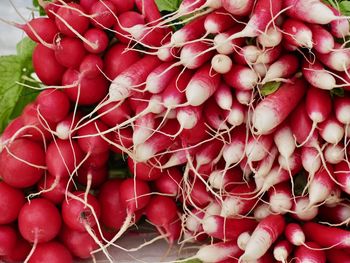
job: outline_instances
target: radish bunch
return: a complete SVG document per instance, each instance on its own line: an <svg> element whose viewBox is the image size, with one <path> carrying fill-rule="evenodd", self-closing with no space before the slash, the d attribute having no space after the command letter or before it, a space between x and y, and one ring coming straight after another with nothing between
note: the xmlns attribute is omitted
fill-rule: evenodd
<svg viewBox="0 0 350 263"><path fill-rule="evenodd" d="M350 53L346 40L350 33L349 21L337 9L318 0L246 1L206 0L184 0L177 11L162 16L154 0L93 0L67 1L59 0L52 2L39 1L48 17L35 18L23 25L15 24L37 43L33 56L33 65L43 90L5 130L0 139L0 208L0 241L0 258L6 262L70 262L75 258L88 259L101 250L110 262L114 262L108 250L112 246L119 248L118 240L134 224L145 218L159 233L170 245L197 242L203 244L194 257L206 262L287 262L295 258L302 262L350 262L350 233L346 226L350 220L350 164L349 160L350 88ZM117 179L112 168L116 162L129 170L129 176Z"/></svg>

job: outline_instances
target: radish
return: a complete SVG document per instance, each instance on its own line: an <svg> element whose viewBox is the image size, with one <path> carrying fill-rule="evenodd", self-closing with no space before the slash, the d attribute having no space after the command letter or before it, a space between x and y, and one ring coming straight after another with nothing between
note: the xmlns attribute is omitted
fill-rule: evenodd
<svg viewBox="0 0 350 263"><path fill-rule="evenodd" d="M19 230L22 236L28 241L35 244L49 241L55 238L58 234L60 230L62 224L62 220L59 211L54 204L47 200L42 198L38 198L32 200L24 205L20 211L18 218L18 222Z"/></svg>
<svg viewBox="0 0 350 263"><path fill-rule="evenodd" d="M276 26L270 26L266 31L265 33L261 34L257 37L257 41L263 46L261 47L267 48L274 47L280 44L283 36L281 32L281 29Z"/></svg>
<svg viewBox="0 0 350 263"><path fill-rule="evenodd" d="M321 137L327 142L333 144L338 144L340 141L344 136L345 131L344 130L344 126L335 118L335 116L328 116L330 117L319 125L320 133Z"/></svg>
<svg viewBox="0 0 350 263"><path fill-rule="evenodd" d="M38 182L44 173L45 169L45 154L44 150L41 145L37 143L27 139L17 139L6 146L5 150L2 151L0 155L1 173L1 177L4 182L14 187L20 188L24 188L32 186Z"/></svg>
<svg viewBox="0 0 350 263"><path fill-rule="evenodd" d="M312 242L305 242L306 245L297 247L294 253L294 257L298 259L301 263L308 262L313 262L326 263L326 255L325 253L321 248L319 244Z"/></svg>
<svg viewBox="0 0 350 263"><path fill-rule="evenodd" d="M221 216L215 215L217 216L211 216L204 218L202 223L203 229L209 236L226 241L229 240L236 240L243 232L255 230L254 229L258 223L254 220L245 218L238 219L232 218L225 218Z"/></svg>
<svg viewBox="0 0 350 263"><path fill-rule="evenodd" d="M133 0L111 0L111 1L116 7L117 12L120 13L124 13L124 12L132 10L134 6L135 1Z"/></svg>
<svg viewBox="0 0 350 263"><path fill-rule="evenodd" d="M0 215L0 224L2 225L10 223L16 220L18 216L20 210L24 204L25 202L24 195L21 191L17 189L12 187L4 182L0 182L0 205L2 213Z"/></svg>
<svg viewBox="0 0 350 263"><path fill-rule="evenodd" d="M154 186L156 190L162 193L167 194L176 198L179 196L181 188L182 177L182 173L178 169L174 167L174 168L167 169L165 173L163 173L161 177L160 177L154 181Z"/></svg>
<svg viewBox="0 0 350 263"><path fill-rule="evenodd" d="M256 206L254 210L254 218L258 221L260 221L267 217L273 213L270 208L268 204L264 203L261 204Z"/></svg>
<svg viewBox="0 0 350 263"><path fill-rule="evenodd" d="M324 54L331 52L334 47L334 38L330 32L325 28L319 25L311 24L309 26L312 31L313 40L314 44L314 49L318 52Z"/></svg>
<svg viewBox="0 0 350 263"><path fill-rule="evenodd" d="M16 246L17 236L15 229L9 225L0 225L0 256L5 256L11 253L15 247Z"/></svg>
<svg viewBox="0 0 350 263"><path fill-rule="evenodd" d="M224 74L228 73L231 70L232 66L232 60L227 55L221 54L216 54L216 55L212 57L211 64L213 68L217 73Z"/></svg>
<svg viewBox="0 0 350 263"><path fill-rule="evenodd" d="M288 241L284 240L280 241L274 246L273 253L275 260L283 262L287 262L288 259L292 252L293 247Z"/></svg>
<svg viewBox="0 0 350 263"><path fill-rule="evenodd" d="M257 59L260 54L261 51L254 45L247 45L243 47L242 46L241 50L233 54L234 61L238 64L245 66L246 65L250 65L256 63Z"/></svg>
<svg viewBox="0 0 350 263"><path fill-rule="evenodd" d="M333 35L337 38L343 38L349 35L350 33L350 26L347 18L338 19L339 19L333 20L330 24L330 30ZM341 14L339 10L331 6L328 7L332 10L332 11L334 15L339 16L341 16Z"/></svg>
<svg viewBox="0 0 350 263"><path fill-rule="evenodd" d="M289 18L284 21L282 30L283 30L284 35L283 36L284 40L290 45L296 46L299 47L305 47L309 49L313 48L313 35L311 30L307 25L300 21L295 19Z"/></svg>
<svg viewBox="0 0 350 263"><path fill-rule="evenodd" d="M145 23L144 17L139 13L134 11L127 11L127 12L120 14L118 17L117 23L114 26L115 37L119 40L120 40L121 43L126 44L129 42L132 37L130 32L134 29L135 32L138 32L143 31L143 26ZM140 27L142 28L140 31Z"/></svg>
<svg viewBox="0 0 350 263"><path fill-rule="evenodd" d="M85 56L86 52L84 48L83 43L79 39L71 37L66 37L62 38L56 38L55 43L54 49L56 60L63 66L67 68L77 68Z"/></svg>
<svg viewBox="0 0 350 263"><path fill-rule="evenodd" d="M107 0L103 2L98 1L91 6L89 11L93 18L91 22L94 26L103 28L103 29L112 27L115 23L116 19L115 14L117 11L117 9L113 2Z"/></svg>
<svg viewBox="0 0 350 263"><path fill-rule="evenodd" d="M318 207L316 206L310 206L310 202L308 198L305 196L303 197L297 197L293 203L292 212L293 210L292 216L297 219L300 220L305 221L309 221L313 219L317 216L318 212Z"/></svg>
<svg viewBox="0 0 350 263"><path fill-rule="evenodd" d="M197 41L198 42L189 43L185 44L182 48L180 52L180 62L185 68L194 69L200 68L201 66L213 57L214 53L215 52L203 52L210 48L210 45L205 42Z"/></svg>
<svg viewBox="0 0 350 263"><path fill-rule="evenodd" d="M327 251L326 252L326 256L328 261L327 262L333 263L342 262L346 263L350 262L350 256L345 250L337 249L331 249Z"/></svg>
<svg viewBox="0 0 350 263"><path fill-rule="evenodd" d="M270 207L273 212L281 214L284 214L292 208L292 194L289 183L284 182L274 186L273 188L270 188L268 192L269 200Z"/></svg>
<svg viewBox="0 0 350 263"><path fill-rule="evenodd" d="M89 20L87 17L80 15L87 12L78 4L74 3L68 3L66 7L62 5L59 9L58 8L57 13L50 12L55 15L55 21L56 25L60 32L67 36L74 37L78 34L82 35L86 32L89 26Z"/></svg>
<svg viewBox="0 0 350 263"><path fill-rule="evenodd" d="M317 58L325 65L332 70L344 72L345 71L350 67L350 53L348 49L344 49L339 43L335 43L335 49L334 49L330 52L326 54L317 53Z"/></svg>
<svg viewBox="0 0 350 263"><path fill-rule="evenodd" d="M253 136L248 139L245 150L248 163L254 162L256 161L260 161L265 158L268 154L273 143L273 139L271 135L267 135L265 136L253 137Z"/></svg>
<svg viewBox="0 0 350 263"><path fill-rule="evenodd" d="M326 221L332 224L340 224L347 223L348 220L349 222L350 210L349 203L347 202L339 202L333 206L324 205L319 207L319 216L322 221Z"/></svg>
<svg viewBox="0 0 350 263"><path fill-rule="evenodd" d="M245 43L245 41L243 37L230 40L229 37L233 34L240 32L244 27L240 24L237 24L230 29L222 33L217 34L214 38L214 46L215 46L218 53L226 55L232 54L236 49L236 47L242 47Z"/></svg>
<svg viewBox="0 0 350 263"><path fill-rule="evenodd" d="M285 123L279 126L279 127L274 134L274 141L278 149L278 151L281 155L282 156L287 159L288 157L292 156L292 155L295 150L295 145L292 131L290 126L289 123Z"/></svg>
<svg viewBox="0 0 350 263"><path fill-rule="evenodd" d="M263 51L260 51L256 60L256 63L259 63L263 65L266 64L270 64L274 62L279 58L282 51L282 46L280 45L278 45L276 46ZM262 76L262 74L258 74L261 76Z"/></svg>
<svg viewBox="0 0 350 263"><path fill-rule="evenodd" d="M139 52L131 50L126 50L127 46L123 44L119 43L118 43L111 46L104 55L104 71L108 78L112 80L116 78L120 73L135 63L140 59L140 55Z"/></svg>
<svg viewBox="0 0 350 263"><path fill-rule="evenodd" d="M46 85L60 85L65 69L56 59L54 51L47 47L39 43L35 48L33 52L33 66L36 73L39 79Z"/></svg>
<svg viewBox="0 0 350 263"><path fill-rule="evenodd" d="M270 215L261 221L255 229L250 238L245 249L244 254L240 258L240 260L253 260L258 259L266 253L267 251L280 235L282 234L285 227L285 223L284 218L280 215Z"/></svg>
<svg viewBox="0 0 350 263"><path fill-rule="evenodd" d="M132 110L128 101L126 99L122 104L115 102L111 102L105 105L98 109L98 115L101 121L105 124L111 127L117 126L118 124L122 123L127 120L132 114Z"/></svg>
<svg viewBox="0 0 350 263"><path fill-rule="evenodd" d="M42 177L38 184L38 190L41 194L41 196L55 204L61 204L65 197L67 188L69 190L73 189L73 184L68 184L68 178L65 178L67 177L55 179L57 178L49 174L45 175L47 176Z"/></svg>
<svg viewBox="0 0 350 263"><path fill-rule="evenodd" d="M305 241L306 240L305 235L300 225L296 223L288 223L285 230L285 235L288 241L295 246L299 246L304 245Z"/></svg>
<svg viewBox="0 0 350 263"><path fill-rule="evenodd" d="M327 72L322 64L317 61L316 61L312 63L304 62L303 65L302 71L305 78L310 84L317 88L325 90L330 90L336 87L336 80L333 75Z"/></svg>
<svg viewBox="0 0 350 263"><path fill-rule="evenodd" d="M90 163L86 163L82 165L78 171L78 175L75 181L89 189L90 187L96 189L108 179L108 169L105 165L105 167L98 168L92 167L88 164Z"/></svg>
<svg viewBox="0 0 350 263"><path fill-rule="evenodd" d="M237 1L223 0L222 2L223 8L227 10L227 11L235 16L247 16L252 10L254 3L255 2L251 0L245 1Z"/></svg>
<svg viewBox="0 0 350 263"><path fill-rule="evenodd" d="M249 232L244 232L240 234L237 239L237 244L240 249L244 251L249 240L251 236L251 233Z"/></svg>
<svg viewBox="0 0 350 263"><path fill-rule="evenodd" d="M236 258L240 256L243 252L237 247L236 243L232 241L227 241L229 242L218 242L211 245L206 245L201 247L197 252L195 256L195 258L197 258L202 261L212 262L216 262L218 263L224 260L228 259L232 262L232 258Z"/></svg>
<svg viewBox="0 0 350 263"><path fill-rule="evenodd" d="M213 170L209 176L208 181L211 187L220 190L229 190L233 188L235 184L241 182L243 178L241 169L232 168L231 169L222 171L223 170Z"/></svg>
<svg viewBox="0 0 350 263"><path fill-rule="evenodd" d="M78 123L82 117L82 113L79 111L78 110L75 114L73 113L69 113L64 119L57 123L55 132L57 137L62 140L66 140L70 138L74 135L76 134L75 128Z"/></svg>
<svg viewBox="0 0 350 263"><path fill-rule="evenodd" d="M299 62L296 56L291 54L285 54L287 55L283 55L277 60L272 64L270 66L267 71L265 76L262 81L263 84L268 82L271 81L277 81L282 80L291 76L296 73L296 72L298 68Z"/></svg>
<svg viewBox="0 0 350 263"><path fill-rule="evenodd" d="M340 185L341 189L345 192L349 194L350 192L350 178L349 174L350 172L350 168L349 164L345 161L343 161L335 165L334 174L335 177L337 181Z"/></svg>
<svg viewBox="0 0 350 263"><path fill-rule="evenodd" d="M156 180L161 177L167 172L163 170L163 172L159 169L153 166L152 166L148 163L140 162L136 162L131 158L129 156L128 161L128 166L131 173L138 179L147 181L151 181Z"/></svg>
<svg viewBox="0 0 350 263"><path fill-rule="evenodd" d="M155 196L153 197L152 197L147 205L145 210L145 214L148 220L157 227L162 227L166 232L167 234L169 225L178 217L177 214L177 207L175 202L172 198L164 196Z"/></svg>
<svg viewBox="0 0 350 263"><path fill-rule="evenodd" d="M229 72L224 75L225 81L227 84L234 88L238 90L252 90L256 85L258 81L258 77L254 70L253 70L248 67L239 65L234 65Z"/></svg>
<svg viewBox="0 0 350 263"><path fill-rule="evenodd" d="M225 31L231 27L234 26L235 22L230 15L226 13L224 9L219 9L217 10L216 10L211 13L205 18L204 27L206 30L207 34L217 34Z"/></svg>
<svg viewBox="0 0 350 263"><path fill-rule="evenodd" d="M34 252L31 256L29 262L30 263L34 263L49 262L56 263L65 262L69 263L73 262L73 259L71 254L67 248L63 245L56 241L50 241L52 242L42 243L38 244Z"/></svg>
<svg viewBox="0 0 350 263"><path fill-rule="evenodd" d="M318 203L325 201L332 191L334 187L334 183L330 177L327 170L322 168L316 172L310 183L309 188L309 205L311 206ZM330 172L332 173L332 169L331 167L327 167Z"/></svg>
<svg viewBox="0 0 350 263"><path fill-rule="evenodd" d="M301 99L304 94L305 90L305 82L299 79L293 79L294 84L285 83L274 93L269 95L258 104L253 113L252 120L252 124L254 129L257 134L266 134L271 133L271 131L285 120L289 114L298 103Z"/></svg>
<svg viewBox="0 0 350 263"><path fill-rule="evenodd" d="M220 84L220 75L218 74L211 75L210 70L210 65L206 64L199 68L191 79L189 83L186 88L186 96L188 104L192 106L198 106L202 104L212 96L218 88Z"/></svg>
<svg viewBox="0 0 350 263"><path fill-rule="evenodd" d="M85 32L84 37L88 42L93 44L93 46L90 44L89 46L86 42L83 43L86 50L91 53L98 54L106 50L107 46L108 48L109 40L107 35L103 30L96 28L92 28L90 29L89 29Z"/></svg>

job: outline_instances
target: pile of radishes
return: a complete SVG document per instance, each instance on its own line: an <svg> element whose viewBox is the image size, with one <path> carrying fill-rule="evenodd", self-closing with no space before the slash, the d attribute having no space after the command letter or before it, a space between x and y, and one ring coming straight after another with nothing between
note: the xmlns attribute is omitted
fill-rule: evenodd
<svg viewBox="0 0 350 263"><path fill-rule="evenodd" d="M154 0L57 0L53 2L38 1L48 15L15 26L26 32L37 44L33 53L33 65L43 90L5 130L0 138L0 259L6 262L72 262L73 258L87 259L102 251L110 262L119 260L110 255L109 246L132 252L140 248L127 249L119 246L118 241L132 225L146 221L160 233L153 241L164 238L172 245L193 242L202 245L193 257L205 262L288 262L294 259L298 262L350 262L350 201L350 164L349 159L350 117L350 50L347 43L350 32L349 21L336 8L318 0L241 0L184 0L176 12L161 15ZM121 155L131 174L128 178L116 179L109 166Z"/></svg>

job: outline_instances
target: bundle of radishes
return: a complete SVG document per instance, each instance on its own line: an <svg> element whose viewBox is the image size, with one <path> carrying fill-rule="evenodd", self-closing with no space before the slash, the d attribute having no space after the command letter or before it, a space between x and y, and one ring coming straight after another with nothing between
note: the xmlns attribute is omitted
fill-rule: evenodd
<svg viewBox="0 0 350 263"><path fill-rule="evenodd" d="M71 262L74 258L87 259L100 252L111 262L119 260L110 256L109 247L130 251L118 245L118 241L130 227L141 222L153 225L159 233L170 245L194 242L201 245L194 257L204 262L288 262L294 259L298 262L350 262L350 232L347 225L350 221L350 164L349 160L350 112L350 50L347 44L350 28L348 19L337 8L338 2L330 1L334 6L318 0L183 0L176 12L160 14L155 0L57 0L53 2L38 1L49 17L35 18L22 25L18 24L37 45L33 53L33 65L43 90L5 130L0 139L0 259L6 262ZM118 170L110 170L117 163L130 169L129 177L117 178Z"/></svg>

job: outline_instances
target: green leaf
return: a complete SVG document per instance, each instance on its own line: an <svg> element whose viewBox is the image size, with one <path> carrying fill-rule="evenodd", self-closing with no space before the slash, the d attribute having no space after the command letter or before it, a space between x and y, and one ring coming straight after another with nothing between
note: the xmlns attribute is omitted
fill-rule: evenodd
<svg viewBox="0 0 350 263"><path fill-rule="evenodd" d="M339 9L342 14L346 16L350 15L350 1L343 1L339 3Z"/></svg>
<svg viewBox="0 0 350 263"><path fill-rule="evenodd" d="M26 88L16 82L20 82L28 84L23 78L25 76L29 76L33 73L32 58L32 54L35 44L34 42L27 38L26 38L17 44L17 55L4 56L0 57L0 109L1 107L0 116L0 134L11 120L20 115L24 107L30 102L34 100L38 93L39 92Z"/></svg>
<svg viewBox="0 0 350 263"><path fill-rule="evenodd" d="M261 95L266 96L271 94L278 90L279 86L280 88L281 82L276 82L272 81L274 82L269 82L263 85L261 89L260 88Z"/></svg>
<svg viewBox="0 0 350 263"><path fill-rule="evenodd" d="M344 97L345 95L344 89L340 88L335 88L330 91L332 96Z"/></svg>
<svg viewBox="0 0 350 263"><path fill-rule="evenodd" d="M33 6L39 8L39 12L40 16L44 16L46 15L45 11L39 4L38 0L32 0Z"/></svg>
<svg viewBox="0 0 350 263"><path fill-rule="evenodd" d="M182 0L155 0L156 3L160 12L166 11L168 12L172 12L177 10Z"/></svg>
<svg viewBox="0 0 350 263"><path fill-rule="evenodd" d="M198 259L192 259L185 261L181 261L181 263L202 263L202 261ZM176 261L174 262L176 263Z"/></svg>

